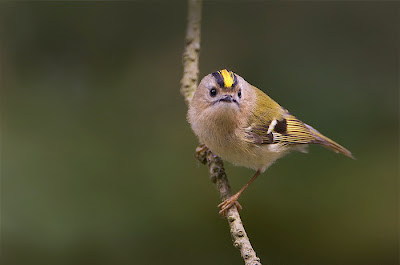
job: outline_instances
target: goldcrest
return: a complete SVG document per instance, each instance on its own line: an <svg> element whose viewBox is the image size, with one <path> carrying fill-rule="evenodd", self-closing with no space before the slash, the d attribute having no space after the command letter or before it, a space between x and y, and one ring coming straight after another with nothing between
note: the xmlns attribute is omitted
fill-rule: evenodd
<svg viewBox="0 0 400 265"><path fill-rule="evenodd" d="M337 153L353 158L351 152L337 143L323 135L315 129L299 120L262 91L248 83L240 76L225 69L205 76L200 83L194 94L190 104L187 117L192 129L199 139L200 143L204 144L215 154L235 165L242 166L256 170L255 174L247 184L233 196L219 204L221 215L234 204L241 208L237 201L242 192L262 173L275 161L293 150L305 152L308 144L319 144Z"/></svg>

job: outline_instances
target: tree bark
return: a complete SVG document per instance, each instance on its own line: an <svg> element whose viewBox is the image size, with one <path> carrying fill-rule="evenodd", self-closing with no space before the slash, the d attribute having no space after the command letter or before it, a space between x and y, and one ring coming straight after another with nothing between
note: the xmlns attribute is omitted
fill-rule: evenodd
<svg viewBox="0 0 400 265"><path fill-rule="evenodd" d="M201 15L202 0L188 0L188 23L186 35L185 46L183 56L183 77L181 81L181 93L184 97L187 104L189 105L198 84L199 64L200 41ZM230 229L230 233L233 241L233 245L239 250L246 265L262 265L254 250L247 235L241 220L237 207L233 206L226 212L226 216ZM225 171L222 159L215 155L209 150L203 146L199 146L196 150L196 157L204 164L208 164L211 182L215 183L220 195L222 201L232 196L230 185Z"/></svg>

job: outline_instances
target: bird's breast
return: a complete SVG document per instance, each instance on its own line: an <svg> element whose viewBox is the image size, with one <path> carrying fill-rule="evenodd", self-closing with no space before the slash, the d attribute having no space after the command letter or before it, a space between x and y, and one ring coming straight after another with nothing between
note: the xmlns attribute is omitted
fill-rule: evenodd
<svg viewBox="0 0 400 265"><path fill-rule="evenodd" d="M224 160L236 165L263 171L277 159L284 155L285 151L275 144L267 145L256 145L245 140L246 138L246 133L244 128L240 127L240 125L233 126L230 122L206 120L202 126L199 126L208 129L198 129L198 132L193 128L198 136L200 141L206 145L213 153L219 156Z"/></svg>

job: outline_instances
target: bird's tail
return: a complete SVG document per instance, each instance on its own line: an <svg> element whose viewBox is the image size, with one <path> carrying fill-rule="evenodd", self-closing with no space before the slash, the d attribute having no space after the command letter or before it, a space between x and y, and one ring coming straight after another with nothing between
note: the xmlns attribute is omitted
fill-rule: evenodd
<svg viewBox="0 0 400 265"><path fill-rule="evenodd" d="M355 159L351 152L339 144L327 137L323 135L318 131L310 126L306 124L305 124L315 137L316 138L315 143L318 144L319 144L335 152L336 153L340 153L350 158Z"/></svg>

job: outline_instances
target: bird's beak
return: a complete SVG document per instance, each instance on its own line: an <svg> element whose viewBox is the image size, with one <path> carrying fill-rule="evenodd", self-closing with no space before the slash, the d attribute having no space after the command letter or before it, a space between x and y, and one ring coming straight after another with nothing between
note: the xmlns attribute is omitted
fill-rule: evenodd
<svg viewBox="0 0 400 265"><path fill-rule="evenodd" d="M221 101L230 103L233 102L233 99L231 95L226 95L219 99L220 103Z"/></svg>

